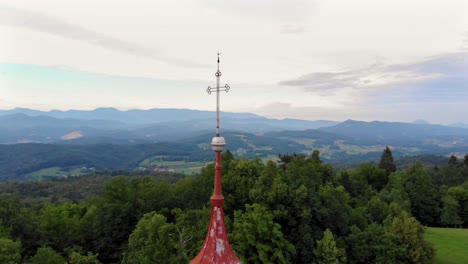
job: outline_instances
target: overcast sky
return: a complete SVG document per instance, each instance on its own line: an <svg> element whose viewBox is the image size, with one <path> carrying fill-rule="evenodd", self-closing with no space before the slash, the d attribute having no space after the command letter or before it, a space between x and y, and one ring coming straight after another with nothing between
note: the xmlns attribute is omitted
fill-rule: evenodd
<svg viewBox="0 0 468 264"><path fill-rule="evenodd" d="M114 107L119 109L180 108L215 110L215 97L206 93L207 86L215 86L216 52L221 51L222 84L227 83L232 87L228 94L221 94L221 109L227 111L256 113L267 117L305 119L411 121L421 118L433 123L468 122L468 0L309 0L169 0L165 1L153 0L81 0L77 1L51 0L0 0L0 109L23 107L45 110L58 109L93 109L99 107Z"/></svg>

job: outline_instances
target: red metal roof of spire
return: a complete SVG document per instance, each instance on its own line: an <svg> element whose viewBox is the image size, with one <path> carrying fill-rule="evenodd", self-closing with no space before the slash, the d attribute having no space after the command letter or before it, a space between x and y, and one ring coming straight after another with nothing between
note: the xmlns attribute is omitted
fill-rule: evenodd
<svg viewBox="0 0 468 264"><path fill-rule="evenodd" d="M241 263L239 259L235 255L230 245L225 227L223 206L224 198L221 193L221 157L220 152L216 152L215 194L211 197L212 207L210 221L210 223L204 244L199 254L189 263L194 264L204 263L209 264L225 263L226 264L234 264Z"/></svg>

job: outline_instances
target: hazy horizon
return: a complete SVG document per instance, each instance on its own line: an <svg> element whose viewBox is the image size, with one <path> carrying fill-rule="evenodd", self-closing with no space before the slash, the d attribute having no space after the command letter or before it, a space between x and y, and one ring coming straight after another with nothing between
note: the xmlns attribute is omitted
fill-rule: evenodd
<svg viewBox="0 0 468 264"><path fill-rule="evenodd" d="M336 119L303 119L291 118L287 117L283 118L268 117L250 112L234 111L221 111L223 112L239 114L252 114L256 115L260 117L281 120L291 119L294 120L319 121L325 121L344 122L350 120L368 122L397 122L406 123L423 124L425 123L433 125L452 125L461 124L463 128L468 124L460 121L455 122L435 123L428 120L422 119L417 119L409 121L393 120L380 120L376 119L370 120L354 119L352 118L340 120ZM65 112L70 111L86 111L91 112L100 109L111 109L123 112L135 110L143 111L159 109L168 110L179 110L202 111L209 111L215 113L215 109L202 110L198 109L182 108L149 108L145 109L141 108L130 108L126 109L111 107L102 107L86 109L51 109L47 110L35 109L24 107L18 107L7 109L0 109L0 111L8 111L21 110L25 109L27 110L38 111L46 113L51 113L55 111Z"/></svg>
<svg viewBox="0 0 468 264"><path fill-rule="evenodd" d="M228 112L245 112L278 119L391 121L408 122L421 119L434 124L468 123L468 19L468 1L368 1L306 0L212 1L94 1L86 0L74 3L49 0L34 2L23 0L14 1L0 0L0 109L26 108L42 110L90 109L109 107L123 110L136 109L169 108L213 111L215 107L215 96L206 94L206 86L215 86L216 52L221 52L222 84L228 83L232 89L221 97L221 110Z"/></svg>

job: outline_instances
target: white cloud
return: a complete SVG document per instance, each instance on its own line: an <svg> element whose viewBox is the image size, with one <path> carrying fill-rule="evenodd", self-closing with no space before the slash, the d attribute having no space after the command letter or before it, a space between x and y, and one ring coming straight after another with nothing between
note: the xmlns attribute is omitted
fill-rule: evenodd
<svg viewBox="0 0 468 264"><path fill-rule="evenodd" d="M224 1L212 0L208 0L209 5L226 14L237 16L245 16L258 18L271 19L275 21L300 21L306 19L313 11L315 1L307 0L247 0Z"/></svg>
<svg viewBox="0 0 468 264"><path fill-rule="evenodd" d="M466 120L465 114L468 108L468 53L458 52L431 57L412 63L387 65L380 63L365 68L335 72L317 72L304 75L297 78L280 82L280 85L294 87L321 97L326 96L323 100L336 101L334 97L338 97L343 94L347 93L347 100L342 101L342 109L347 109L343 112L336 112L332 115L339 119L356 118L371 120L392 120L409 121L422 118L441 123L454 122L458 120ZM265 108L274 112L274 108L283 109L277 114L299 112L303 115L315 116L317 109L304 107L297 108L278 105L274 107ZM320 106L322 113L329 113L329 109Z"/></svg>
<svg viewBox="0 0 468 264"><path fill-rule="evenodd" d="M129 54L139 57L156 59L179 66L194 67L206 66L183 59L176 58L161 54L157 50L148 48L104 33L97 32L67 21L58 17L48 15L33 11L22 9L0 4L0 25L16 27L22 28L34 31L46 33L73 40L77 40L81 41L104 48Z"/></svg>
<svg viewBox="0 0 468 264"><path fill-rule="evenodd" d="M302 26L293 25L287 24L289 25L283 25L283 26L280 33L283 34L301 34L305 33L305 28Z"/></svg>
<svg viewBox="0 0 468 264"><path fill-rule="evenodd" d="M407 87L413 84L422 83L438 80L449 80L460 77L464 78L466 77L468 62L468 53L461 53L446 54L438 56L434 56L418 62L403 64L387 65L380 63L375 64L365 68L356 69L334 72L316 72L300 76L294 79L282 81L278 84L286 86L298 87L308 92L315 92L319 93L325 91L331 92L346 88L351 88L357 91L362 90L368 90L371 88L390 87L394 88L398 86Z"/></svg>

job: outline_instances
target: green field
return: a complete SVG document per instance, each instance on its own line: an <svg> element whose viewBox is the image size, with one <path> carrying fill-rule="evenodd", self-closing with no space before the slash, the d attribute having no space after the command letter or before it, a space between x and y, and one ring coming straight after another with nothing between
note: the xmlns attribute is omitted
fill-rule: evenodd
<svg viewBox="0 0 468 264"><path fill-rule="evenodd" d="M199 173L202 167L207 165L209 163L199 162L188 162L183 160L177 161L168 161L164 160L168 156L152 156L142 161L139 165L142 167L151 169L158 166L164 166L165 168L174 170L175 172L187 174L194 174Z"/></svg>
<svg viewBox="0 0 468 264"><path fill-rule="evenodd" d="M57 167L51 167L38 170L30 173L26 175L30 180L42 180L54 178L66 175L67 176L79 176L85 174L81 172L80 168L65 169L55 166Z"/></svg>
<svg viewBox="0 0 468 264"><path fill-rule="evenodd" d="M434 263L439 264L463 264L468 263L468 229L454 228L435 228L427 227L425 235L425 239L435 247L436 253Z"/></svg>

